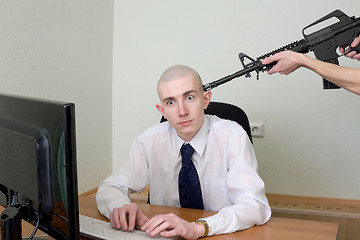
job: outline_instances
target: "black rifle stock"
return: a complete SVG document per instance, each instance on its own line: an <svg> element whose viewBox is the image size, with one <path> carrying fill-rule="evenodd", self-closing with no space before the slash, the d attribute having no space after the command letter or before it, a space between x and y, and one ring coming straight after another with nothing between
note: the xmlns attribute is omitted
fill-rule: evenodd
<svg viewBox="0 0 360 240"><path fill-rule="evenodd" d="M260 62L265 58L282 51L291 50L297 52L306 54L310 51L313 51L317 59L327 62L339 65L338 59L341 55L337 53L338 48L341 47L349 52L353 51L360 52L360 43L354 49L350 46L352 42L360 33L360 18L349 17L340 10L336 10L331 13L318 20L304 28L302 32L304 39L299 40L259 57L255 60L243 53L238 54L241 64L242 62L243 69L239 71L215 81L204 85L203 87L206 92L235 78L245 75L245 77L251 77L250 73L256 71L257 75L257 79L259 79L259 72L263 72L268 70L276 64L276 62L266 65L264 65ZM305 34L305 30L332 18L337 18L337 22L329 26L307 35ZM323 89L335 89L339 87L323 78Z"/></svg>

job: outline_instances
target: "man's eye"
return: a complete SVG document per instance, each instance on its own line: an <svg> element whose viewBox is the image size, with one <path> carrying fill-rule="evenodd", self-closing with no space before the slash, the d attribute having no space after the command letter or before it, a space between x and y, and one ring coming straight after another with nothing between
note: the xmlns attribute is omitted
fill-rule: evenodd
<svg viewBox="0 0 360 240"><path fill-rule="evenodd" d="M175 103L174 100L169 100L167 103L167 105L171 106L172 105Z"/></svg>
<svg viewBox="0 0 360 240"><path fill-rule="evenodd" d="M194 96L190 95L185 98L190 101L194 99Z"/></svg>

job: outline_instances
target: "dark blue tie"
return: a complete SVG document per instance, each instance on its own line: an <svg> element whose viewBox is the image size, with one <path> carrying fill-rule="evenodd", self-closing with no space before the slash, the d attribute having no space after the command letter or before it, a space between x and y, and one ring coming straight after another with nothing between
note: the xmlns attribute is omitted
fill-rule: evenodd
<svg viewBox="0 0 360 240"><path fill-rule="evenodd" d="M182 163L182 167L179 173L179 177L178 181L179 187L179 194L181 207L187 208L200 209L204 209L200 183L198 175L195 167L191 158L194 152L194 150L190 144L186 144L181 147Z"/></svg>

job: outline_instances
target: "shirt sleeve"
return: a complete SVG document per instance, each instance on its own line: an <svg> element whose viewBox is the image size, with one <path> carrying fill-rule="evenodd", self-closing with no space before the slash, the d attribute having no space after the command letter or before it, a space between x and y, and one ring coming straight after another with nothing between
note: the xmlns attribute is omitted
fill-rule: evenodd
<svg viewBox="0 0 360 240"><path fill-rule="evenodd" d="M141 141L136 137L131 147L130 156L130 160L126 161L122 166L118 173L112 175L103 181L100 185L97 192L96 199L98 209L102 214L108 218L113 209L121 207L125 204L129 204L131 202L129 198L129 194L133 192L141 192L145 187L149 185L148 179L149 179L148 175L149 173L147 163L146 152Z"/></svg>
<svg viewBox="0 0 360 240"><path fill-rule="evenodd" d="M245 132L231 137L228 141L227 150L228 171L226 179L226 188L232 205L223 208L215 215L205 218L209 226L209 235L213 235L234 232L240 230L246 229L254 225L261 225L267 222L271 216L271 209L265 194L265 186L257 171L258 166L253 147Z"/></svg>

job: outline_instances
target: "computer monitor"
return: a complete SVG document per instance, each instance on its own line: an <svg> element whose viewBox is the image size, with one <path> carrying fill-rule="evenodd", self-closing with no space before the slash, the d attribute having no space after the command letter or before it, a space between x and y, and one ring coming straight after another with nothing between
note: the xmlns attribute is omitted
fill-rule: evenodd
<svg viewBox="0 0 360 240"><path fill-rule="evenodd" d="M34 230L38 228L55 239L80 239L79 229L77 177L75 134L75 108L74 104L24 97L0 94L0 190L5 196L6 201L4 205L5 209L1 214L0 225L2 229L2 239L21 239L21 219L34 224Z"/></svg>

